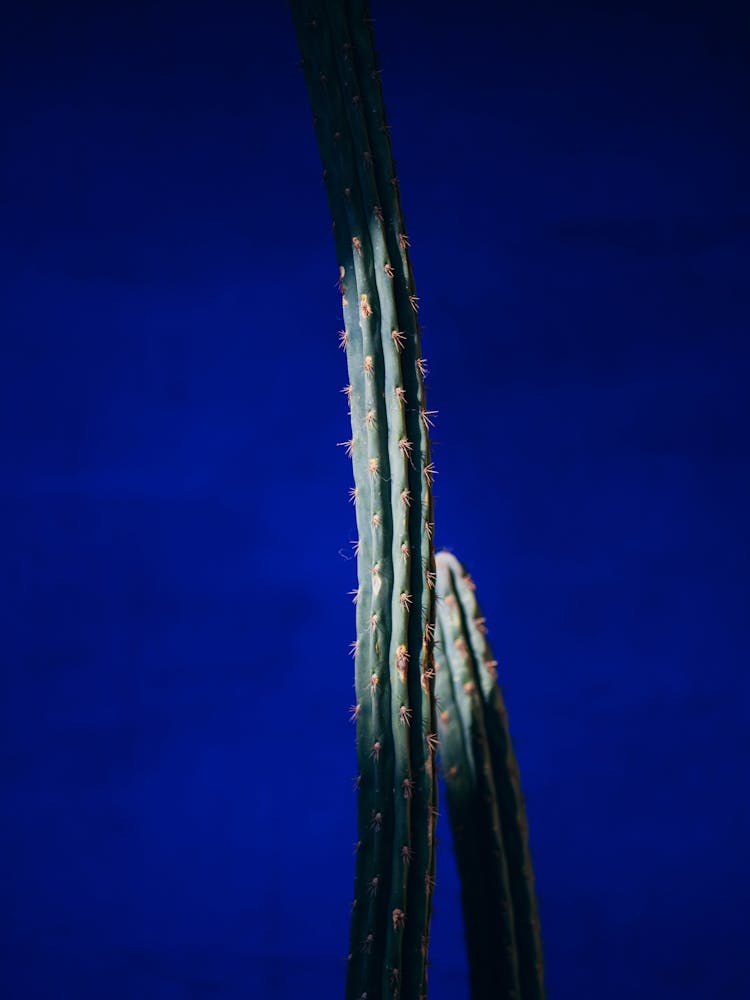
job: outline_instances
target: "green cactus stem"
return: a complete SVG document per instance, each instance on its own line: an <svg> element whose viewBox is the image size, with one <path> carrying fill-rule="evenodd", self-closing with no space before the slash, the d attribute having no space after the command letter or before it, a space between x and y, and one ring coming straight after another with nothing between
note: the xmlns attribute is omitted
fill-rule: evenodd
<svg viewBox="0 0 750 1000"><path fill-rule="evenodd" d="M416 297L381 94L370 21L365 3L349 0L291 0L333 222L345 327L340 339L347 352L354 489L358 534L355 664L359 830L346 995L351 1000L397 997L412 1000L426 996L426 961L435 866L436 774L437 723L434 702L434 565L430 451Z"/></svg>
<svg viewBox="0 0 750 1000"><path fill-rule="evenodd" d="M544 1000L542 951L525 812L517 765L510 740L507 715L497 677L497 665L486 638L485 621L478 606L473 582L459 561L447 551L437 554L437 695L440 705L441 769L444 777L456 859L462 883L462 899L473 1000Z"/></svg>

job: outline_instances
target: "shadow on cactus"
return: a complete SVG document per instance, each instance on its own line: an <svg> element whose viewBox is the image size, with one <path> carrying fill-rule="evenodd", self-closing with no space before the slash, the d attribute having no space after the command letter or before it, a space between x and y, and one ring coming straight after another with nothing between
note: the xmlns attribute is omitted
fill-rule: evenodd
<svg viewBox="0 0 750 1000"><path fill-rule="evenodd" d="M522 801L501 698L473 592L459 562L442 552L435 563L430 440L431 413L427 408L416 295L375 54L371 20L364 0L291 0L332 220L344 321L339 343L346 353L352 436L346 447L352 459L355 486L351 492L358 528L355 663L358 839L346 990L347 1000L417 1000L427 996L427 960L435 871L437 800L436 758L439 740L460 879L474 1000L539 1000L543 996L541 952ZM442 710L437 718L436 687Z"/></svg>

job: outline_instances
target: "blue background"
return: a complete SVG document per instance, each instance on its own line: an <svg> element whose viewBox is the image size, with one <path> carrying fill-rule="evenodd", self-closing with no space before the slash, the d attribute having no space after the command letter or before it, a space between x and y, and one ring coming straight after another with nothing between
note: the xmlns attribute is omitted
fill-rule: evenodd
<svg viewBox="0 0 750 1000"><path fill-rule="evenodd" d="M2 204L2 719L2 990L5 1000L191 1000L342 996L355 832L351 661L354 528L348 460L336 443L348 437L334 247L291 18L284 4L140 2L42 4L31 0L4 13ZM747 572L750 204L743 27L722 4L463 4L435 12L432 2L379 2L373 14L421 308L435 430L437 543L458 553L474 574L499 659L528 805L552 1000L746 1000L750 993L747 939L749 718ZM456 882L444 815L432 953L432 1000L467 997Z"/></svg>

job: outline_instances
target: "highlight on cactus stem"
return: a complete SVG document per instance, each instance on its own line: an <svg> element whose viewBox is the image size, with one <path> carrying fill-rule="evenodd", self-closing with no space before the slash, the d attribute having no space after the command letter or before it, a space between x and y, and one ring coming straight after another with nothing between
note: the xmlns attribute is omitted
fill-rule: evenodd
<svg viewBox="0 0 750 1000"><path fill-rule="evenodd" d="M450 816L456 831L474 998L541 1000L541 953L518 781L496 690L483 687L482 678L469 676L475 654L487 678L490 665L477 638L482 624L469 601L465 576L447 558L435 569L432 484L435 473L428 439L434 411L428 410L416 293L375 52L371 21L365 0L290 0L332 219L344 327L336 337L347 358L348 381L344 388L351 420L351 439L341 443L352 462L354 483L349 493L357 521L357 587L352 591L357 631L349 650L354 658L356 700L349 713L356 730L358 830L346 989L346 1000L424 1000L427 995L427 961L435 875L437 803L436 757L441 730ZM435 670L436 588L443 588L438 616L442 670ZM435 697L436 673L444 690L443 720L439 731ZM466 679L454 682L453 661Z"/></svg>
<svg viewBox="0 0 750 1000"><path fill-rule="evenodd" d="M517 998L540 1000L544 995L541 939L528 840L527 824L518 768L512 748L505 705L497 679L497 663L488 644L486 623L478 604L473 581L459 561L449 552L437 553L437 630L435 651L441 746L440 759L458 869L462 885L462 901L473 998Z"/></svg>

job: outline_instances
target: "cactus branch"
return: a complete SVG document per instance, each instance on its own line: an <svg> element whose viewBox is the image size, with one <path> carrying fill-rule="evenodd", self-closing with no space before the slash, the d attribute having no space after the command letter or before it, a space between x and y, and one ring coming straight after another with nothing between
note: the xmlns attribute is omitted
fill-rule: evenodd
<svg viewBox="0 0 750 1000"><path fill-rule="evenodd" d="M472 984L472 998L544 1000L541 941L528 840L528 832L518 770L510 739L507 715L496 677L496 664L486 638L486 627L477 602L473 582L459 561L447 551L437 555L438 633L436 647L438 696L441 703L440 729L443 742L441 757L458 867L462 878L462 898Z"/></svg>

